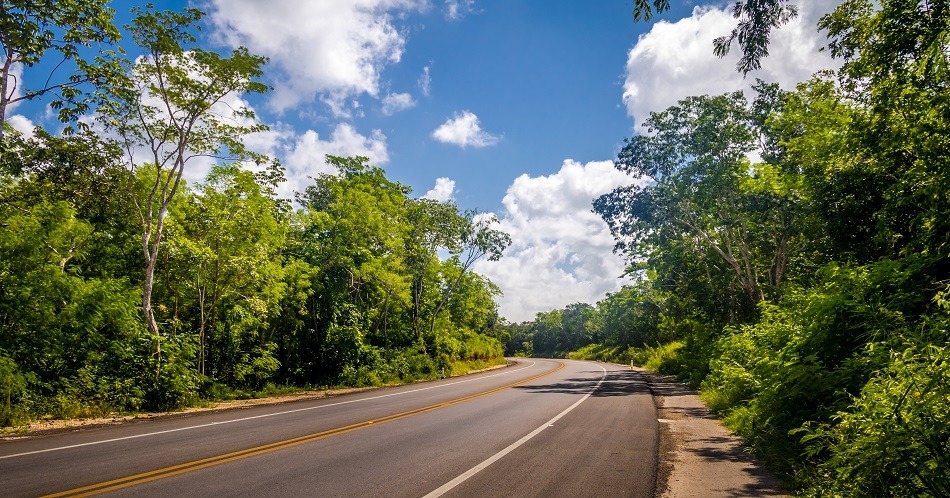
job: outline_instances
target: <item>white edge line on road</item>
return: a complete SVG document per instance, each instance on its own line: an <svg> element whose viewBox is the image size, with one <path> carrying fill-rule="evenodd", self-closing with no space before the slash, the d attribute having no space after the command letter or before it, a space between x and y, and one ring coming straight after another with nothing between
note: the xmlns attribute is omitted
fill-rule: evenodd
<svg viewBox="0 0 950 498"><path fill-rule="evenodd" d="M603 370L603 376L594 387L587 394L570 406L531 432L502 450L440 487L424 496L423 498L436 498L441 496L516 449L534 437L548 427L552 425L587 399L601 386L607 375L606 369L600 365L596 365Z"/></svg>
<svg viewBox="0 0 950 498"><path fill-rule="evenodd" d="M178 428L103 440L50 448L0 456L0 460L82 447L134 439L159 435L238 422L271 417L324 408L372 400L401 395L460 384L508 374L528 368L537 364L532 361L529 365L519 368L485 376L432 386L424 387L411 390L340 402L253 416Z"/></svg>

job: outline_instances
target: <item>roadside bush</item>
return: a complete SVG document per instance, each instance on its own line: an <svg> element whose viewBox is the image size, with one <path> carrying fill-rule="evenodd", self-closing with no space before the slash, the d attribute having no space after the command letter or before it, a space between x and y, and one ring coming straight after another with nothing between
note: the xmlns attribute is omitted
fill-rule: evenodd
<svg viewBox="0 0 950 498"><path fill-rule="evenodd" d="M157 376L154 360L136 369L140 374L140 378L145 385L145 402L141 408L151 411L165 411L179 409L198 402L201 383L201 377L193 367L196 359L197 346L197 337L179 335L162 338L162 357L158 365ZM146 351L151 351L151 337L145 337L140 342L140 346ZM144 351L138 354L138 358L149 358Z"/></svg>
<svg viewBox="0 0 950 498"><path fill-rule="evenodd" d="M668 375L681 375L683 372L683 361L681 357L681 352L684 347L684 342L675 341L669 343L663 344L653 347L648 346L642 349L638 349L636 354L632 355L632 359L634 363L657 373Z"/></svg>
<svg viewBox="0 0 950 498"><path fill-rule="evenodd" d="M924 318L917 330L923 333L890 347L886 344L874 344L875 349L888 350L889 364L870 379L849 407L836 413L829 422L809 425L798 431L811 456L821 462L814 474L809 476L807 493L813 496L839 495L875 497L880 496L950 496L950 405L950 317L945 311L941 316ZM945 292L937 298L946 311L949 307Z"/></svg>
<svg viewBox="0 0 950 498"><path fill-rule="evenodd" d="M586 360L628 364L630 359L628 352L629 348L625 348L621 346L613 346L605 344L598 344L597 343L587 345L573 352L567 354L567 358L578 360Z"/></svg>
<svg viewBox="0 0 950 498"><path fill-rule="evenodd" d="M0 355L0 394L3 398L0 407L0 426L4 426L13 425L19 422L24 416L22 409L17 406L20 397L27 388L27 377L19 369L16 363L10 358Z"/></svg>

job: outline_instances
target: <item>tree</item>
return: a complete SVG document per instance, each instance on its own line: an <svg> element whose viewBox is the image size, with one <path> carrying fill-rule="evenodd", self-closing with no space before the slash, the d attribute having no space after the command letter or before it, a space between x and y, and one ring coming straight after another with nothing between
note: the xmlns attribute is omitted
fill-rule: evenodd
<svg viewBox="0 0 950 498"><path fill-rule="evenodd" d="M79 87L85 83L101 82L106 73L107 65L98 67L83 60L79 54L79 47L104 42L108 43L117 41L121 35L112 22L113 10L107 6L108 0L3 0L0 4L0 48L3 57L0 69L0 143L4 136L4 125L8 107L21 101L34 99L49 93L56 93L58 98L53 104L62 120L66 121L82 113L88 106L76 100L82 93ZM19 66L33 67L50 51L57 52L63 59L54 67L59 68L63 63L71 62L77 65L77 70L64 81L56 82L52 72L40 88L23 88L17 74Z"/></svg>
<svg viewBox="0 0 950 498"><path fill-rule="evenodd" d="M263 187L256 182L252 173L232 164L214 167L196 195L185 196L173 219L175 230L167 244L173 266L164 269L177 274L170 316L172 320L180 318L179 297L190 298L197 309L198 353L198 372L205 375L209 330L213 335L220 328L221 339L217 341L226 352L220 355L216 363L219 371L238 371L243 363L229 350L238 349L261 357L269 340L261 330L271 316L277 314L277 303L282 297L282 262L278 255L284 244L284 227L275 216L275 201L266 195ZM235 312L236 307L254 311L246 316Z"/></svg>
<svg viewBox="0 0 950 498"><path fill-rule="evenodd" d="M88 130L65 136L55 136L38 127L33 137L26 139L12 134L7 137L5 154L0 155L0 171L9 171L16 180L12 188L0 194L0 203L16 203L27 207L44 202L67 202L75 209L77 217L91 224L95 230L96 243L91 245L85 264L75 269L87 276L128 276L131 269L139 265L134 246L138 225L129 191L135 180L123 165L121 150L115 143Z"/></svg>
<svg viewBox="0 0 950 498"><path fill-rule="evenodd" d="M411 230L407 239L407 264L412 274L412 297L413 301L412 322L414 334L422 344L423 340L422 324L429 288L428 284L433 278L430 271L438 260L437 250L441 248L457 251L468 220L459 214L457 206L452 203L444 203L429 199L412 200L408 206L407 215Z"/></svg>
<svg viewBox="0 0 950 498"><path fill-rule="evenodd" d="M596 341L625 347L632 346L642 347L649 342L656 342L659 310L658 306L651 301L652 293L648 286L649 282L643 282L636 286L626 286L614 293L608 294L606 298L597 303L597 313L602 324Z"/></svg>
<svg viewBox="0 0 950 498"><path fill-rule="evenodd" d="M136 199L141 225L141 247L145 262L143 285L142 310L149 330L155 339L156 356L161 354L158 325L152 305L154 278L166 217L171 203L179 189L187 165L193 158L202 156L263 161L263 157L246 149L241 140L245 135L266 129L264 125L257 123L253 111L239 98L243 93L263 93L268 87L255 79L261 77L266 58L252 55L244 47L235 49L228 58L196 47L186 48L197 40L191 31L204 14L194 8L181 12L138 11L135 20L127 27L136 43L146 53L134 62L125 61L127 73L113 84L101 89L99 111L107 128L116 133L126 153L127 166L134 171L143 162L152 167L145 197ZM141 151L147 156L142 162L135 154Z"/></svg>
<svg viewBox="0 0 950 498"><path fill-rule="evenodd" d="M432 313L430 319L430 334L434 334L437 316L455 292L466 274L477 261L485 257L490 261L496 261L501 258L503 251L511 244L511 238L507 233L493 228L499 221L495 215L480 215L475 212L471 211L466 213L467 222L462 228L459 239L450 249L452 253L450 260L459 268L457 276L442 285L441 298Z"/></svg>
<svg viewBox="0 0 950 498"><path fill-rule="evenodd" d="M310 368L316 377L337 377L345 363L333 348L348 345L361 350L373 346L383 346L387 351L405 346L412 341L408 312L411 308L411 278L406 265L407 237L410 230L406 213L410 188L387 178L383 169L367 165L368 158L327 156L326 160L338 169L338 174L321 174L296 198L304 208L297 216L299 227L295 235L291 252L315 269L312 284L315 291L308 305L308 328L312 338L308 346L321 361ZM363 356L354 349L354 358Z"/></svg>
<svg viewBox="0 0 950 498"><path fill-rule="evenodd" d="M652 113L646 123L652 134L636 136L627 141L616 162L617 168L636 177L650 180L645 184L620 187L596 200L594 207L604 218L619 241L618 248L626 251L631 262L645 259L655 264L660 260L681 254L680 264L699 263L711 291L718 275L730 274L747 299L738 311L742 315L782 284L796 231L794 204L796 184L795 176L784 173L774 165L751 165L745 155L754 149L759 131L741 92L714 97L690 97L661 113ZM688 274L681 268L677 273Z"/></svg>
<svg viewBox="0 0 950 498"><path fill-rule="evenodd" d="M857 113L850 128L853 133L850 145L858 159L853 168L879 177L886 187L881 193L881 201L875 213L879 239L895 254L907 255L917 253L929 254L945 260L950 254L950 218L946 214L946 207L950 201L950 176L948 165L946 136L950 135L950 54L947 49L950 30L950 7L945 1L925 2L906 0L889 0L878 2L851 0L844 3L820 21L820 27L828 31L832 54L845 62L839 75L844 97L860 104L863 112ZM948 272L946 263L942 272Z"/></svg>

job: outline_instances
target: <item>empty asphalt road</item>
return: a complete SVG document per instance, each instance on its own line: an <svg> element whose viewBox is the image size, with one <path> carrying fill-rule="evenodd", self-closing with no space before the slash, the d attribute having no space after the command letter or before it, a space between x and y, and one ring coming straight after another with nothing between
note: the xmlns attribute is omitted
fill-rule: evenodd
<svg viewBox="0 0 950 498"><path fill-rule="evenodd" d="M85 496L104 493L115 496L442 496L654 496L657 449L657 417L649 391L638 374L618 366L568 360L523 360L513 366L476 375L315 400L152 420L0 443L0 496Z"/></svg>

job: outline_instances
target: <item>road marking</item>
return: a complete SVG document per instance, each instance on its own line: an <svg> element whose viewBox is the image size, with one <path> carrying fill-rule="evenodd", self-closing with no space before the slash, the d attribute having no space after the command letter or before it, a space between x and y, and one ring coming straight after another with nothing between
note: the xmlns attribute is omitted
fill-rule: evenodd
<svg viewBox="0 0 950 498"><path fill-rule="evenodd" d="M264 454L337 435L355 431L373 425L399 420L415 415L454 405L499 392L546 376L565 368L565 364L560 362L559 366L553 370L486 391L374 419L255 447L197 460L82 487L72 489L48 495L43 498L64 497L85 497L113 491L237 460Z"/></svg>
<svg viewBox="0 0 950 498"><path fill-rule="evenodd" d="M364 398L278 412L227 420L141 434L76 444L31 451L8 455L0 456L0 460L31 455L115 442L141 438L202 428L277 416L367 401L455 385L510 374L533 366L537 363L532 361L529 365L499 373L443 384Z"/></svg>
<svg viewBox="0 0 950 498"><path fill-rule="evenodd" d="M513 451L534 437L548 427L551 427L556 422L583 402L593 394L601 385L607 375L607 371L602 366L598 365L603 371L602 377L598 382L587 394L563 411L531 432L502 450L440 487L424 496L423 498L436 498L443 495Z"/></svg>

